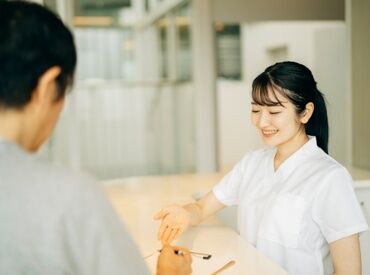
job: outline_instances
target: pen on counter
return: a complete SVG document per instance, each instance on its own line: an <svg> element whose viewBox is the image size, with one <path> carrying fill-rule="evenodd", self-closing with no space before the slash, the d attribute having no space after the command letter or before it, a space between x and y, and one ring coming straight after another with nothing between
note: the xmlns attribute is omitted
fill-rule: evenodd
<svg viewBox="0 0 370 275"><path fill-rule="evenodd" d="M212 256L211 254L201 253L199 252L189 251L189 253L195 256L201 257L203 259L207 260L211 258ZM184 254L183 251L179 250L175 250L175 254L179 255L183 255ZM158 252L161 252L161 250L158 250Z"/></svg>

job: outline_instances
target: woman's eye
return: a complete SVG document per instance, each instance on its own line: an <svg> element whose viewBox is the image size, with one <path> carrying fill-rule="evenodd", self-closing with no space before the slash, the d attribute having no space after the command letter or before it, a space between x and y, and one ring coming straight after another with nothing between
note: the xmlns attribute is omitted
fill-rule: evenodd
<svg viewBox="0 0 370 275"><path fill-rule="evenodd" d="M252 113L258 113L260 111L258 110L252 110Z"/></svg>
<svg viewBox="0 0 370 275"><path fill-rule="evenodd" d="M280 113L282 112L268 112L272 115L275 115Z"/></svg>

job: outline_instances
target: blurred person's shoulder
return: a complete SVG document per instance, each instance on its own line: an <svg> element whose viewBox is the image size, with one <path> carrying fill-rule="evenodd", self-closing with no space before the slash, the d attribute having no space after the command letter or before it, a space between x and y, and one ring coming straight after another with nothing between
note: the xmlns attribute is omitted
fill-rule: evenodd
<svg viewBox="0 0 370 275"><path fill-rule="evenodd" d="M41 201L48 202L55 206L59 204L67 205L86 196L96 197L103 193L97 181L87 174L58 165L52 164L46 161L36 159L33 155L29 154L14 144L7 144L7 146L0 146L0 171L1 179L0 184L1 188L11 194L28 199L33 197L34 202L37 198Z"/></svg>

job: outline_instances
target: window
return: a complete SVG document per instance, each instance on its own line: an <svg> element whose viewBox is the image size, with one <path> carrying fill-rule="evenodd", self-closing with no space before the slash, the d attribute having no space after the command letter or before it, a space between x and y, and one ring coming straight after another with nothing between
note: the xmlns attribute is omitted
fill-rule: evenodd
<svg viewBox="0 0 370 275"><path fill-rule="evenodd" d="M165 79L169 77L168 70L168 46L167 48L168 42L168 32L167 34L168 21L167 19L163 17L163 18L159 19L156 23L158 33L159 53L159 77L163 79Z"/></svg>
<svg viewBox="0 0 370 275"><path fill-rule="evenodd" d="M242 73L241 65L242 67L241 56L241 44L240 25L227 25L222 23L218 23L215 25L216 33L216 43L217 65L217 69L218 77L228 79L240 80Z"/></svg>
<svg viewBox="0 0 370 275"><path fill-rule="evenodd" d="M77 79L81 80L92 79L132 79L134 72L134 36L132 29L128 28L94 28L75 28L75 38L79 60L77 68Z"/></svg>
<svg viewBox="0 0 370 275"><path fill-rule="evenodd" d="M175 10L174 14L175 18L176 30L176 48L177 58L176 56L177 70L178 73L177 78L178 80L187 81L191 79L191 69L192 71L191 64L191 33L190 10L190 6L188 2Z"/></svg>

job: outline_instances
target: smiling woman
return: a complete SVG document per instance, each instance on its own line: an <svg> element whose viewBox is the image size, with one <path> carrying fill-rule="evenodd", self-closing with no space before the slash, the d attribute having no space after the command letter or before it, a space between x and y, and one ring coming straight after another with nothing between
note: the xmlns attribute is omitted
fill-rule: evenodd
<svg viewBox="0 0 370 275"><path fill-rule="evenodd" d="M269 67L254 80L252 86L252 96L254 104L268 108L271 113L281 112L285 110L284 114L291 117L285 117L286 120L282 123L287 123L291 122L296 124L297 130L297 134L303 130L308 135L316 136L318 145L324 152L328 153L328 139L329 133L327 112L324 97L321 92L317 89L316 83L310 70L306 67L300 64L292 62L282 62ZM262 126L256 124L255 116L252 116L252 122L258 129ZM292 118L296 117L295 122Z"/></svg>
<svg viewBox="0 0 370 275"><path fill-rule="evenodd" d="M262 138L265 144L274 146L278 146L289 142L292 151L296 150L297 146L308 141L307 135L305 135L303 120L307 120L312 114L313 109L312 107L312 103L308 103L306 109L305 116L297 117L295 106L291 102L287 100L280 94L275 94L277 101L275 105L260 105L252 101L252 110L251 121L259 131ZM270 90L269 93L272 98L273 95L273 90ZM277 169L279 165L275 165L275 169Z"/></svg>
<svg viewBox="0 0 370 275"><path fill-rule="evenodd" d="M358 233L367 230L368 226L354 194L351 177L345 168L328 155L328 122L325 101L310 70L303 65L293 62L281 62L269 67L256 78L252 85L252 107L251 120L261 135L263 141L272 148L253 151L249 153L205 196L195 203L183 206L173 205L161 210L155 218L163 220L158 235L163 242L170 242L190 226L198 223L226 206L238 205L238 229L242 237L257 247L261 252L293 275L324 274L323 261L330 253L335 274L361 274L361 260Z"/></svg>

